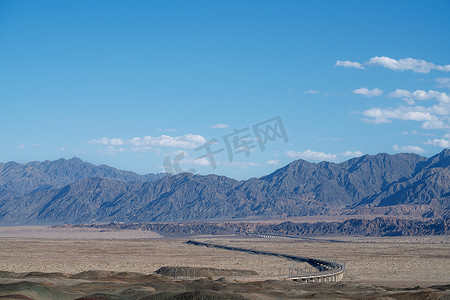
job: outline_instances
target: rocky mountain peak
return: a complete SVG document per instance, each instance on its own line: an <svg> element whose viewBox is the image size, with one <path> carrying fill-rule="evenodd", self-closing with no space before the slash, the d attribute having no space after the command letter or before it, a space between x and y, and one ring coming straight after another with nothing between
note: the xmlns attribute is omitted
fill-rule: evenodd
<svg viewBox="0 0 450 300"><path fill-rule="evenodd" d="M450 201L450 184L449 149L445 150L429 159L415 154L390 154L365 155L340 163L321 162L313 163L302 160L296 160L266 176L239 181L224 176L183 173L170 176L155 174L142 175L105 166L96 166L76 158L64 160L18 164L0 165L0 224L35 224L69 222L135 222L201 220L209 219L224 220L238 218L267 219L274 218L278 219L310 215L362 214L425 217L445 217L449 215Z"/></svg>

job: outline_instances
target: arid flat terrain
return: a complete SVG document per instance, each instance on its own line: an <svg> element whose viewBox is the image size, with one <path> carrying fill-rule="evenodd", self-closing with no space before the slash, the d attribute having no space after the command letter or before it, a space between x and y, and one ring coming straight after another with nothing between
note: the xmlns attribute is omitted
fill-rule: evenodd
<svg viewBox="0 0 450 300"><path fill-rule="evenodd" d="M390 286L427 285L450 283L450 245L447 238L444 244L443 237L405 237L403 238L356 238L351 242L324 242L317 240L267 240L263 239L257 240L215 240L216 243L231 244L235 246L253 248L301 256L340 260L346 262L346 270L343 282L361 282L373 284ZM347 237L348 241L352 239Z"/></svg>
<svg viewBox="0 0 450 300"><path fill-rule="evenodd" d="M316 258L335 259L346 262L346 271L342 284L356 285L361 284L393 288L410 288L450 284L450 240L448 236L405 237L385 238L351 237L329 237L321 239L300 239L280 238L276 239L207 236L179 238L164 238L155 233L134 231L120 232L106 232L82 230L63 231L45 227L23 227L0 229L0 270L19 273L37 272L74 274L90 270L99 270L119 272L136 272L146 274L152 274L162 266L183 266L207 268L253 270L261 274L252 280L283 279L283 274L287 274L289 268L293 266L293 262L277 257L271 257L189 245L184 242L190 239L238 247L276 252ZM0 283L16 282L17 280L0 276ZM246 278L235 277L229 280L246 281ZM46 282L42 277L36 282ZM295 265L302 268L306 265Z"/></svg>
<svg viewBox="0 0 450 300"><path fill-rule="evenodd" d="M74 273L90 270L101 270L152 273L162 266L183 266L243 269L254 270L263 275L286 273L292 262L279 258L232 252L225 250L200 247L184 244L190 238L164 239L156 233L137 230L110 232L101 232L97 230L78 229L64 230L45 227L10 227L0 229L0 270L18 272L28 272L32 271ZM227 237L196 237L198 240L246 248L317 258L328 258L346 262L346 271L344 281L357 282L385 285L425 285L450 283L450 240L448 236L425 236L420 237L371 238L365 237L335 237L319 239L293 239L283 238L275 239ZM331 242L330 239L342 242Z"/></svg>

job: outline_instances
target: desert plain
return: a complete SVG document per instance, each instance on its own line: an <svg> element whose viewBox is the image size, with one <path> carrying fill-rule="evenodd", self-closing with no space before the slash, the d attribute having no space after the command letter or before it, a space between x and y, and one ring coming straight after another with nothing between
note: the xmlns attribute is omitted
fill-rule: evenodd
<svg viewBox="0 0 450 300"><path fill-rule="evenodd" d="M361 285L374 287L374 291L381 288L389 293L400 290L419 292L433 286L446 286L434 299L440 299L448 296L448 286L450 282L450 240L448 236L380 237L358 237L340 236L321 238L265 238L238 236L193 236L165 238L157 233L138 230L116 231L104 231L93 229L63 229L42 226L38 227L4 227L0 229L0 270L4 271L0 279L0 284L10 284L24 281L22 274L32 272L72 274L95 270L112 271L106 274L129 273L155 274L156 270L164 266L254 270L260 275L251 278L239 277L220 279L236 283L240 283L270 280L276 282L287 281L290 289L293 283L286 279L289 268L293 268L293 263L285 259L189 245L184 242L190 239L238 247L309 257L330 259L345 263L346 267L344 278L341 283L333 283L341 286L345 285L361 291ZM37 278L28 275L27 280L41 284L57 287L63 282L68 286L67 279L43 275ZM329 289L332 285L326 283L316 284L295 283L301 291L305 291L316 285L320 289ZM260 299L265 292L254 293L240 294L248 298ZM351 293L341 295L343 299L352 298ZM37 293L30 299L44 299ZM324 294L324 298L335 298L330 294ZM306 268L307 266L298 264L294 267ZM69 293L67 299L77 299ZM290 298L287 294L277 298ZM217 280L220 278L210 278L205 280ZM378 290L380 296L387 296ZM18 273L22 275L10 275Z"/></svg>

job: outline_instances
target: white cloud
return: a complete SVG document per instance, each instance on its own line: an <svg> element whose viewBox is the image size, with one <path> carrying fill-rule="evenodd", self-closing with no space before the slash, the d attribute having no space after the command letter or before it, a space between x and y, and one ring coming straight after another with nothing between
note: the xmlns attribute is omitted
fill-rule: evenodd
<svg viewBox="0 0 450 300"><path fill-rule="evenodd" d="M178 129L170 128L166 129L157 129L157 131L158 131L162 132L160 131L169 132L175 132L179 131Z"/></svg>
<svg viewBox="0 0 450 300"><path fill-rule="evenodd" d="M392 123L391 122L391 120L384 118L362 118L361 120L367 123L378 124Z"/></svg>
<svg viewBox="0 0 450 300"><path fill-rule="evenodd" d="M211 128L218 129L224 129L229 128L229 125L227 124L222 124L218 123L220 124L216 124L212 126L211 127Z"/></svg>
<svg viewBox="0 0 450 300"><path fill-rule="evenodd" d="M60 151L66 151L67 149L63 147L61 147L56 150Z"/></svg>
<svg viewBox="0 0 450 300"><path fill-rule="evenodd" d="M317 94L320 92L316 90L309 90L303 93L306 94Z"/></svg>
<svg viewBox="0 0 450 300"><path fill-rule="evenodd" d="M206 158L196 158L186 157L179 161L183 164L193 165L202 166L209 166L211 165L209 160Z"/></svg>
<svg viewBox="0 0 450 300"><path fill-rule="evenodd" d="M194 159L193 159L192 163L196 165L204 166L208 166L210 165L210 161L206 158L196 158Z"/></svg>
<svg viewBox="0 0 450 300"><path fill-rule="evenodd" d="M169 156L174 156L174 163L178 156L179 160L180 158L179 162L182 164L194 165L203 166L208 166L210 165L210 161L205 157L201 158L196 157L196 158L190 156L188 152L183 150L178 150L167 153L165 154Z"/></svg>
<svg viewBox="0 0 450 300"><path fill-rule="evenodd" d="M409 120L418 121L435 121L437 120L435 116L428 112L418 110L419 107L415 107L411 108L403 106L398 107L400 108L372 108L363 112L364 115L371 118L374 118L375 123L381 123L390 122L391 119Z"/></svg>
<svg viewBox="0 0 450 300"><path fill-rule="evenodd" d="M411 97L413 93L407 90L401 89L396 89L396 90L390 93L389 96L391 97L400 98L407 97Z"/></svg>
<svg viewBox="0 0 450 300"><path fill-rule="evenodd" d="M394 151L404 152L421 153L425 153L426 151L422 148L421 147L412 145L408 146L402 146L394 145L393 147Z"/></svg>
<svg viewBox="0 0 450 300"><path fill-rule="evenodd" d="M20 144L20 145L16 147L19 149L24 149L25 147L25 145L24 144Z"/></svg>
<svg viewBox="0 0 450 300"><path fill-rule="evenodd" d="M446 103L450 102L450 96L446 93L433 90L426 91L424 90L416 90L412 92L407 90L401 89L396 89L396 90L390 93L389 96L391 97L398 98L402 98L416 100L426 100L435 99L440 102Z"/></svg>
<svg viewBox="0 0 450 300"><path fill-rule="evenodd" d="M150 150L152 150L155 148L148 146L140 146L136 147L131 147L127 149L131 152L139 152L144 153Z"/></svg>
<svg viewBox="0 0 450 300"><path fill-rule="evenodd" d="M207 157L191 157L187 151L181 150L171 151L173 152L164 153L169 157L175 157L173 160L174 164L177 157L181 155L179 163L183 165L193 165L207 167L212 167L211 163ZM227 161L216 161L215 162L217 166L232 167L243 168L254 167L258 167L263 164L253 162L235 161L231 162Z"/></svg>
<svg viewBox="0 0 450 300"><path fill-rule="evenodd" d="M97 140L93 140L89 141L89 143L99 145L108 145L110 140L109 138L103 137Z"/></svg>
<svg viewBox="0 0 450 300"><path fill-rule="evenodd" d="M396 108L388 107L390 108L372 108L363 112L363 116L369 117L362 121L378 124L383 123L390 123L393 119L401 120L422 122L422 128L427 129L436 129L449 128L450 104L441 102L437 104L429 107L419 106L405 106L403 105Z"/></svg>
<svg viewBox="0 0 450 300"><path fill-rule="evenodd" d="M124 140L120 138L111 138L109 141L110 144L114 146L119 146L124 144Z"/></svg>
<svg viewBox="0 0 450 300"><path fill-rule="evenodd" d="M436 78L435 80L438 84L437 86L440 88L450 88L450 78Z"/></svg>
<svg viewBox="0 0 450 300"><path fill-rule="evenodd" d="M307 150L302 152L298 152L290 150L285 152L286 155L292 158L297 159L301 159L317 161L322 161L326 160L329 161L333 161L337 159L337 155L335 154L329 154L322 152L313 151L309 149Z"/></svg>
<svg viewBox="0 0 450 300"><path fill-rule="evenodd" d="M302 159L316 161L339 161L345 158L346 159L350 157L359 157L364 155L362 151L358 150L353 151L349 150L342 152L334 154L335 153L329 153L313 151L308 149L308 150L302 152L298 152L290 150L285 152L286 155L292 158L297 159Z"/></svg>
<svg viewBox="0 0 450 300"><path fill-rule="evenodd" d="M404 135L416 135L420 133L416 130L412 130L411 132L405 131L401 133Z"/></svg>
<svg viewBox="0 0 450 300"><path fill-rule="evenodd" d="M446 148L450 148L450 138L449 140L450 136L448 135L446 135L447 139L438 139L428 140L427 144L428 144L440 147Z"/></svg>
<svg viewBox="0 0 450 300"><path fill-rule="evenodd" d="M339 154L346 157L358 157L363 156L363 153L361 151L357 150L358 151L346 151Z"/></svg>
<svg viewBox="0 0 450 300"><path fill-rule="evenodd" d="M270 165L279 165L280 161L279 163L279 160L269 160L265 162L265 164Z"/></svg>
<svg viewBox="0 0 450 300"><path fill-rule="evenodd" d="M377 56L370 59L367 64L370 65L380 65L386 68L397 71L411 70L417 73L428 73L432 70L437 70L446 72L450 72L450 65L436 65L433 63L418 59L410 58L400 59L398 60L383 56L379 57Z"/></svg>
<svg viewBox="0 0 450 300"><path fill-rule="evenodd" d="M354 95L355 94L358 94L363 95L367 97L379 96L383 94L383 92L381 89L377 88L370 90L368 88L364 87L361 88L353 90Z"/></svg>
<svg viewBox="0 0 450 300"><path fill-rule="evenodd" d="M411 70L416 73L428 73L432 70L444 71L445 72L450 72L450 65L437 65L433 63L424 60L411 58L398 59L398 60L384 56L377 56L369 59L369 61L365 63L353 62L347 60L343 61L338 60L334 66L351 67L361 69L365 69L364 65L379 65L391 70L400 71Z"/></svg>
<svg viewBox="0 0 450 300"><path fill-rule="evenodd" d="M302 152L298 152L290 150L285 152L286 155L292 158L297 159L302 159L316 161L339 161L338 156L343 157L359 157L365 155L362 153L363 152L358 150L354 151L350 151L350 150L343 152L335 154L331 153L320 152L314 151L308 149L308 150Z"/></svg>
<svg viewBox="0 0 450 300"><path fill-rule="evenodd" d="M114 146L129 146L136 151L138 149L135 147L141 148L141 150L148 150L152 147L174 147L186 149L190 149L195 148L206 142L206 140L203 136L199 135L191 134L180 136L174 136L162 135L158 137L147 136L141 137L136 137L129 139L115 138L111 138L103 137L99 139L89 141L89 143L97 145Z"/></svg>
<svg viewBox="0 0 450 300"><path fill-rule="evenodd" d="M427 129L440 129L447 128L448 126L444 121L438 120L436 121L427 121L422 124L422 128Z"/></svg>
<svg viewBox="0 0 450 300"><path fill-rule="evenodd" d="M343 61L339 60L337 60L335 66L345 67L347 68L351 68L364 69L364 67L361 63L357 62L353 62L348 60Z"/></svg>

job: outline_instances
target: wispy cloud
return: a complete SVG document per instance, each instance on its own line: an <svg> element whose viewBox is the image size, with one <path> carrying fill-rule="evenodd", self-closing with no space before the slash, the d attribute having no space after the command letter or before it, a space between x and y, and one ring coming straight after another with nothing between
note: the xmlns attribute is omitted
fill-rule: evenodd
<svg viewBox="0 0 450 300"><path fill-rule="evenodd" d="M168 128L166 129L157 129L157 131L164 132L177 132L180 130L172 128Z"/></svg>
<svg viewBox="0 0 450 300"><path fill-rule="evenodd" d="M302 93L307 94L317 94L320 92L316 90L309 90Z"/></svg>
<svg viewBox="0 0 450 300"><path fill-rule="evenodd" d="M354 68L361 69L365 69L365 68L362 64L358 62L354 62L347 60L343 61L339 60L337 60L335 64L335 66L339 67Z"/></svg>
<svg viewBox="0 0 450 300"><path fill-rule="evenodd" d="M66 151L67 149L63 147L61 147L56 149L59 151Z"/></svg>
<svg viewBox="0 0 450 300"><path fill-rule="evenodd" d="M444 122L435 115L430 112L427 108L419 106L413 107L401 106L397 108L372 108L363 112L365 116L371 119L364 119L364 121L371 122L376 124L385 123L390 123L393 119L415 121L420 121L424 122L422 128L429 129L444 128L445 126Z"/></svg>
<svg viewBox="0 0 450 300"><path fill-rule="evenodd" d="M398 71L411 70L417 73L428 73L432 70L437 70L446 72L450 72L450 65L437 65L433 63L424 60L411 58L400 59L398 60L383 56L379 57L378 56L370 59L368 64L375 65L379 65L392 70Z"/></svg>
<svg viewBox="0 0 450 300"><path fill-rule="evenodd" d="M308 149L308 150L300 152L289 150L285 152L286 155L292 158L297 159L301 159L317 161L334 161L338 158L336 154L330 154L328 153L315 151Z"/></svg>
<svg viewBox="0 0 450 300"><path fill-rule="evenodd" d="M101 149L97 149L98 152L109 155L115 155L119 153L125 152L127 149L123 147L106 146L106 147Z"/></svg>
<svg viewBox="0 0 450 300"><path fill-rule="evenodd" d="M281 162L277 159L275 160L269 160L265 162L265 164L270 165L279 165L280 163Z"/></svg>
<svg viewBox="0 0 450 300"><path fill-rule="evenodd" d="M19 149L24 149L25 147L25 145L23 144L21 144L16 147Z"/></svg>
<svg viewBox="0 0 450 300"><path fill-rule="evenodd" d="M351 150L340 153L341 156L348 157L358 157L363 156L363 155L362 151L357 150L355 151L349 151Z"/></svg>
<svg viewBox="0 0 450 300"><path fill-rule="evenodd" d="M206 158L198 158L187 157L185 158L181 161L183 164L201 166L210 166L210 161Z"/></svg>
<svg viewBox="0 0 450 300"><path fill-rule="evenodd" d="M420 133L416 130L412 130L411 132L405 131L401 133L404 135L416 135Z"/></svg>
<svg viewBox="0 0 450 300"><path fill-rule="evenodd" d="M438 83L437 87L442 88L450 88L450 78L437 78L434 80Z"/></svg>
<svg viewBox="0 0 450 300"><path fill-rule="evenodd" d="M211 128L216 129L224 129L229 128L229 125L228 124L224 124L218 123L220 124L216 124L212 126L211 127Z"/></svg>
<svg viewBox="0 0 450 300"><path fill-rule="evenodd" d="M103 148L96 150L102 153L110 155L113 155L124 152L143 152L153 151L157 153L161 153L161 148L195 149L206 142L206 140L202 135L188 134L181 136L173 136L163 135L156 137L148 136L140 137L136 137L128 139L120 138L114 138L102 137L102 138L89 141L88 143L100 146L104 146Z"/></svg>
<svg viewBox="0 0 450 300"><path fill-rule="evenodd" d="M394 151L400 152L417 153L421 154L427 152L422 148L418 146L412 145L404 146L394 145L393 147Z"/></svg>
<svg viewBox="0 0 450 300"><path fill-rule="evenodd" d="M353 93L356 94L363 95L367 97L370 97L379 96L383 94L383 90L382 90L378 88L371 89L371 90L365 87L364 87L357 89L353 90Z"/></svg>
<svg viewBox="0 0 450 300"><path fill-rule="evenodd" d="M112 146L120 146L143 147L173 147L186 149L190 149L195 148L206 142L206 140L203 136L194 134L189 134L181 136L174 136L162 135L158 137L147 136L141 137L135 137L130 139L116 138L111 138L103 137L99 139L89 141L89 143L97 145Z"/></svg>
<svg viewBox="0 0 450 300"><path fill-rule="evenodd" d="M410 70L416 73L428 73L432 70L436 70L446 72L450 72L450 65L439 65L419 59L409 58L399 59L397 60L389 57L383 56L376 56L371 58L365 63L353 62L348 60L344 61L338 60L335 65L336 66L364 69L365 66L374 65L378 65L383 67L389 69L396 71L401 71Z"/></svg>
<svg viewBox="0 0 450 300"><path fill-rule="evenodd" d="M309 150L299 152L290 150L285 152L286 155L292 158L296 159L300 159L316 161L330 161L334 162L339 161L346 159L350 157L359 157L363 155L362 151L357 150L351 151L353 150L348 150L343 152L337 153L327 153L323 152L315 151L308 149Z"/></svg>

